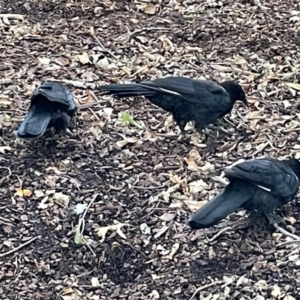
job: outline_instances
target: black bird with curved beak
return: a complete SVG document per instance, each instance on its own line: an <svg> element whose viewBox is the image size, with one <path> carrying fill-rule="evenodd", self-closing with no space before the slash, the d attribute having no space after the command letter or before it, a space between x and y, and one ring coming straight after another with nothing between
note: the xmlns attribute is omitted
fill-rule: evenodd
<svg viewBox="0 0 300 300"><path fill-rule="evenodd" d="M183 133L188 121L194 121L196 130L200 131L210 124L214 123L220 118L231 112L234 104L237 100L242 101L248 107L248 103L244 91L240 85L234 81L226 81L219 83L209 80L197 80L184 77L166 77L148 81L143 81L139 83L123 84L111 84L98 87L96 89L101 90L107 94L111 94L122 98L127 97L143 96L150 100L152 103L173 114L174 119Z"/></svg>
<svg viewBox="0 0 300 300"><path fill-rule="evenodd" d="M257 215L265 215L271 224L277 228L278 223L286 224L284 220L275 211L275 210L292 200L298 191L300 174L300 162L296 159L279 160L268 158L244 161L225 168L224 173L230 182L222 192L217 195L198 210L189 218L188 225L193 229L207 228L217 224L231 213L240 208L245 208Z"/></svg>
<svg viewBox="0 0 300 300"><path fill-rule="evenodd" d="M31 103L27 115L21 124L16 134L19 138L37 138L43 136L48 127L54 127L55 131L66 131L77 108L72 94L67 87L58 82L48 81L39 86L34 92L31 99Z"/></svg>

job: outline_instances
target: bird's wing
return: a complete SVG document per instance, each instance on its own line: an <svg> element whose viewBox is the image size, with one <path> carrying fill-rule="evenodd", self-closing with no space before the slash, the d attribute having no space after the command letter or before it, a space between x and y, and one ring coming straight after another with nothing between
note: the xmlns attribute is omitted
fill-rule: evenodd
<svg viewBox="0 0 300 300"><path fill-rule="evenodd" d="M224 191L220 193L210 200L203 206L199 209L190 217L188 221L188 225L193 229L197 229L210 227L215 225L242 206L253 198L258 188L253 185L241 180L236 181L232 182L226 187Z"/></svg>
<svg viewBox="0 0 300 300"><path fill-rule="evenodd" d="M143 81L136 84L139 86L145 87L149 89L154 90L161 93L179 97L182 98L186 98L186 95L194 95L195 91L193 85L193 81L195 80L185 77L164 77L166 78L162 78L156 79L152 81Z"/></svg>
<svg viewBox="0 0 300 300"><path fill-rule="evenodd" d="M273 194L286 198L290 198L294 196L298 189L299 181L297 177L290 167L283 161L279 161L274 159L256 159L254 160L250 160L235 164L226 168L224 171L225 174L230 180L235 179L241 179L249 182Z"/></svg>
<svg viewBox="0 0 300 300"><path fill-rule="evenodd" d="M50 101L59 103L67 106L68 110L75 110L76 108L76 104L74 100L74 98L72 94L67 87L58 82L50 81L49 82L45 82L36 89L32 97L32 103L38 96L42 95Z"/></svg>
<svg viewBox="0 0 300 300"><path fill-rule="evenodd" d="M196 105L200 105L203 109L207 108L222 112L227 109L230 102L229 96L224 88L217 83L213 81L207 80L196 80L184 77L164 77L166 78L161 78L151 81L145 81L138 83L138 85L152 89L162 93L175 96L183 99L186 101Z"/></svg>

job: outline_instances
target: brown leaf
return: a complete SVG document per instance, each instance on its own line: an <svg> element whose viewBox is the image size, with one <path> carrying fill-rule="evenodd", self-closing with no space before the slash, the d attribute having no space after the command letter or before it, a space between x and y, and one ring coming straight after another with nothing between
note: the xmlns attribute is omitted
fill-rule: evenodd
<svg viewBox="0 0 300 300"><path fill-rule="evenodd" d="M156 13L156 7L153 5L150 4L143 7L143 9L144 13L148 14L153 15Z"/></svg>

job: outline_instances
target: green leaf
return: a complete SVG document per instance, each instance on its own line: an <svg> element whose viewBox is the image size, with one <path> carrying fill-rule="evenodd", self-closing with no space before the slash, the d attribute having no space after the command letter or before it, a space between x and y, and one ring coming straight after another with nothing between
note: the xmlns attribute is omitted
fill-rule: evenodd
<svg viewBox="0 0 300 300"><path fill-rule="evenodd" d="M132 126L136 127L140 129L144 129L143 128L140 124L136 122L130 114L126 112L121 112L120 117L121 120L126 123Z"/></svg>
<svg viewBox="0 0 300 300"><path fill-rule="evenodd" d="M83 238L82 232L81 231L82 219L79 219L79 222L76 228L74 239L75 244L81 245L85 244L85 242Z"/></svg>
<svg viewBox="0 0 300 300"><path fill-rule="evenodd" d="M41 176L42 174L40 171L36 170L35 169L34 174L37 176Z"/></svg>

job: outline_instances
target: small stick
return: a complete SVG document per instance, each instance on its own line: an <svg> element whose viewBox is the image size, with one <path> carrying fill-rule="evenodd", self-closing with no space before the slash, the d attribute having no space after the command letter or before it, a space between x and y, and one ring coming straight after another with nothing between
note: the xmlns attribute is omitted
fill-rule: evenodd
<svg viewBox="0 0 300 300"><path fill-rule="evenodd" d="M80 109L83 109L90 108L100 103L101 102L89 102L91 103L86 103L79 106Z"/></svg>
<svg viewBox="0 0 300 300"><path fill-rule="evenodd" d="M112 52L107 49L100 41L96 36L97 35L92 34L92 35L100 46L101 47L114 58L118 61L120 60L113 54L112 53Z"/></svg>
<svg viewBox="0 0 300 300"><path fill-rule="evenodd" d="M0 14L0 18L6 18L11 19L24 20L24 16L19 14Z"/></svg>
<svg viewBox="0 0 300 300"><path fill-rule="evenodd" d="M91 201L90 201L88 205L85 209L82 215L79 219L79 221L76 227L77 228L76 231L75 237L76 239L77 230L78 228L78 232L80 229L80 237L84 242L85 244L89 249L92 253L95 258L96 254L95 253L88 243L83 237L83 233L85 225L85 217L89 209L96 199L97 199L98 195L99 194L95 194Z"/></svg>
<svg viewBox="0 0 300 300"><path fill-rule="evenodd" d="M192 300L197 293L207 288L218 284L223 283L223 281L215 281L211 283L204 286L202 286L197 289L196 290L193 294L191 298L188 300Z"/></svg>
<svg viewBox="0 0 300 300"><path fill-rule="evenodd" d="M288 241L287 241L277 244L277 248L278 247L288 244L295 243L300 243L300 240L290 240Z"/></svg>
<svg viewBox="0 0 300 300"><path fill-rule="evenodd" d="M171 30L170 29L162 27L150 27L146 28L138 29L134 31L129 34L128 40L130 40L132 36L143 31L159 30L167 31Z"/></svg>
<svg viewBox="0 0 300 300"><path fill-rule="evenodd" d="M88 91L94 100L99 103L100 101L99 100L92 90L90 90Z"/></svg>
<svg viewBox="0 0 300 300"><path fill-rule="evenodd" d="M263 151L266 147L270 145L270 142L269 141L263 145L254 152L253 151L252 156L254 156Z"/></svg>
<svg viewBox="0 0 300 300"><path fill-rule="evenodd" d="M1 252L0 257L3 257L13 253L17 251L22 248L31 243L40 237L41 236L37 236L29 240L15 248L11 250L4 253L2 253Z"/></svg>
<svg viewBox="0 0 300 300"><path fill-rule="evenodd" d="M232 230L232 227L226 227L222 229L215 235L210 239L207 240L210 242L212 242L217 238L223 233L229 230Z"/></svg>
<svg viewBox="0 0 300 300"><path fill-rule="evenodd" d="M226 186L227 186L229 182L223 177L219 176L214 176L210 178L216 182L218 182Z"/></svg>

